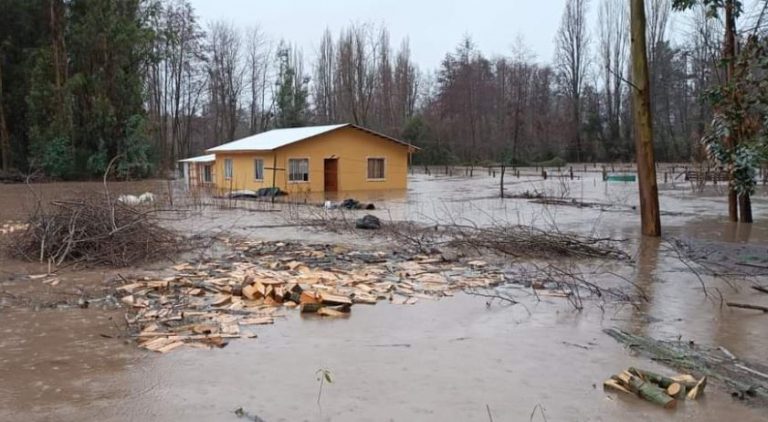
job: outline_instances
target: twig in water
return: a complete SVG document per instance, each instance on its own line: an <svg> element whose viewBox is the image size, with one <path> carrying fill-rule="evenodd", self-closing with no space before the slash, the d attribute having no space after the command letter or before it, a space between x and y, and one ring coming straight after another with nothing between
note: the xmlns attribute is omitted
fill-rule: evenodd
<svg viewBox="0 0 768 422"><path fill-rule="evenodd" d="M758 305L744 304L732 302L726 302L726 305L730 307L746 309L757 310L761 311L765 313L768 313L768 307Z"/></svg>
<svg viewBox="0 0 768 422"><path fill-rule="evenodd" d="M317 403L319 407L321 399L323 388L325 382L331 383L333 382L330 370L323 368L316 370L317 379L319 383L319 389L317 399Z"/></svg>
<svg viewBox="0 0 768 422"><path fill-rule="evenodd" d="M536 413L537 409L539 410L544 421L545 422L547 422L547 419L544 410L543 406L541 404L537 404L533 409L533 410L530 416L529 421L533 422L533 418Z"/></svg>

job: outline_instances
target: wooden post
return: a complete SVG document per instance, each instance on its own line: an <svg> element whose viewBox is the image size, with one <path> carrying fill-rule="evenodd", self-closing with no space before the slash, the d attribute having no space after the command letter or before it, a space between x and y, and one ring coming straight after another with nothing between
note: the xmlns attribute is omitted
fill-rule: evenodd
<svg viewBox="0 0 768 422"><path fill-rule="evenodd" d="M272 177L272 182L271 203L274 204L276 195L275 196L276 180L277 163L276 158L276 151L273 150L273 156Z"/></svg>
<svg viewBox="0 0 768 422"><path fill-rule="evenodd" d="M570 174L570 179L573 180L574 180L574 175L573 168L571 165L569 170Z"/></svg>
<svg viewBox="0 0 768 422"><path fill-rule="evenodd" d="M541 174L544 180L547 180L547 172L543 167L542 170Z"/></svg>
<svg viewBox="0 0 768 422"><path fill-rule="evenodd" d="M631 48L632 80L631 87L634 121L635 145L639 188L642 235L658 237L661 233L658 193L653 145L653 135L650 96L650 85L647 58L645 5L644 0L631 0Z"/></svg>
<svg viewBox="0 0 768 422"><path fill-rule="evenodd" d="M501 165L500 176L500 198L504 198L504 184L505 168L506 168L504 164Z"/></svg>

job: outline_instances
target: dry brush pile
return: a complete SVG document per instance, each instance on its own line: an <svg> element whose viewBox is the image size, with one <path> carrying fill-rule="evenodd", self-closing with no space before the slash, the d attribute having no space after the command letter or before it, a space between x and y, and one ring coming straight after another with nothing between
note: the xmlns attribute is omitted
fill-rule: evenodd
<svg viewBox="0 0 768 422"><path fill-rule="evenodd" d="M471 250L481 253L490 252L506 256L540 259L587 258L630 260L630 255L620 246L623 240L617 239L595 237L563 232L555 228L547 230L530 225L512 224L502 221L493 221L487 225L477 225L468 220L465 224L450 220L431 224L423 224L410 221L393 221L383 224L380 233L415 252L428 253L445 248L464 250ZM329 211L310 208L301 213L295 210L289 213L289 219L295 223L336 232L356 230L354 214L349 214L342 210Z"/></svg>
<svg viewBox="0 0 768 422"><path fill-rule="evenodd" d="M39 205L27 220L24 229L13 233L8 243L8 253L29 260L42 262L57 266L67 263L76 263L122 267L172 256L181 251L180 237L174 232L160 226L157 209L129 206L102 196L95 195L87 198L51 202L45 205Z"/></svg>

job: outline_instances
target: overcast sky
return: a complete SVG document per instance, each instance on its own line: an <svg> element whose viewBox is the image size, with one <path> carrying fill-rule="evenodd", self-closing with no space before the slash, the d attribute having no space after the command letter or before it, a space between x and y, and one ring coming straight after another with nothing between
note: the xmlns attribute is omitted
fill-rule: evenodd
<svg viewBox="0 0 768 422"><path fill-rule="evenodd" d="M371 0L286 0L282 1L246 0L191 0L204 25L209 21L221 19L232 22L240 27L247 27L258 23L269 36L294 43L303 49L307 60L313 57L324 29L329 26L335 37L339 30L352 22L369 22L386 25L389 29L393 48L397 48L403 38L409 37L413 57L423 70L434 70L447 52L453 50L465 33L471 35L477 46L487 55L509 54L517 36L521 35L530 49L534 52L538 61L549 62L553 54L555 33L559 23L565 0Z"/></svg>

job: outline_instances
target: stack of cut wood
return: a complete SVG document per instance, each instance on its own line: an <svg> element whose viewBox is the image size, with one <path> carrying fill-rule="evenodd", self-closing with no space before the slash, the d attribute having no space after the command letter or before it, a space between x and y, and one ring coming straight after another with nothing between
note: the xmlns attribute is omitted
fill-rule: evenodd
<svg viewBox="0 0 768 422"><path fill-rule="evenodd" d="M279 309L299 308L302 314L334 318L348 316L355 304L374 305L381 300L400 305L412 305L422 298L435 300L465 289L490 288L505 281L503 270L481 261L463 263L446 261L439 256L387 254L376 252L361 253L336 246L298 244L278 242L253 242L239 241L231 243L235 254L215 260L184 263L174 266L171 275L161 278L151 276L124 278L124 284L117 288L116 295L132 312L125 317L141 347L163 353L185 345L196 347L222 347L231 338L255 337L255 334L239 327L273 323Z"/></svg>
<svg viewBox="0 0 768 422"><path fill-rule="evenodd" d="M699 379L687 374L680 374L670 377L665 376L649 371L630 367L630 368L605 380L603 385L605 389L638 396L652 403L668 408L672 408L676 406L678 400L686 399L695 400L703 393L706 386L707 378L703 377Z"/></svg>

